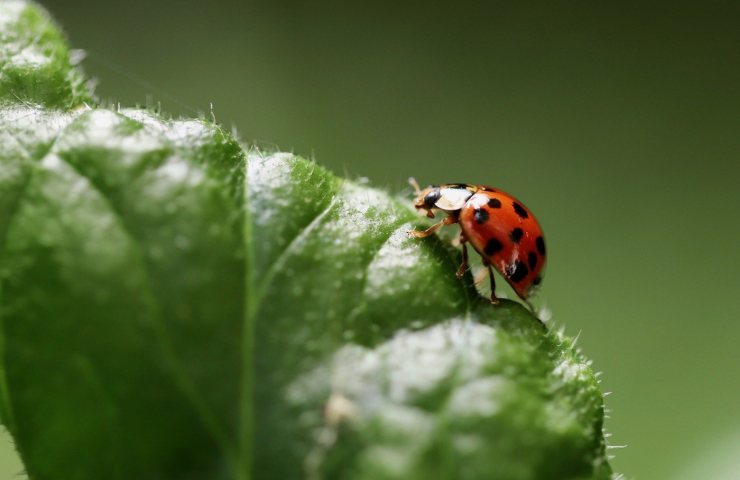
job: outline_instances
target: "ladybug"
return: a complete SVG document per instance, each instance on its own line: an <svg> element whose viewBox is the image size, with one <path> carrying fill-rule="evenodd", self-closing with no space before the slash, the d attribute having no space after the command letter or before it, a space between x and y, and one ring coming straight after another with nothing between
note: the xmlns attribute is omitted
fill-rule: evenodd
<svg viewBox="0 0 740 480"><path fill-rule="evenodd" d="M432 235L443 226L459 223L461 230L459 239L462 247L462 262L456 274L459 279L469 267L466 243L470 243L481 256L483 264L488 269L491 286L491 303L495 305L500 302L495 294L494 268L505 278L520 298L529 305L528 299L542 280L542 275L546 260L546 250L542 229L531 211L513 196L500 190L481 185L463 184L451 184L433 185L421 190L414 179L409 180L416 191L417 197L414 207L431 218L435 218L435 211L440 210L447 214L444 219L423 231L412 230L408 232L411 237L423 238Z"/></svg>

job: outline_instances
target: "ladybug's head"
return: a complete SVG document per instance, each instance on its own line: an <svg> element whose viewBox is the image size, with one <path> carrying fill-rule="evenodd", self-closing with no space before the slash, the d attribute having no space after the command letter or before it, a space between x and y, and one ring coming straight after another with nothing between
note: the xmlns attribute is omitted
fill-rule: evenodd
<svg viewBox="0 0 740 480"><path fill-rule="evenodd" d="M425 211L428 217L433 218L434 216L433 209L437 208L436 204L441 196L441 188L437 186L430 186L419 192L417 199L414 205L416 208Z"/></svg>
<svg viewBox="0 0 740 480"><path fill-rule="evenodd" d="M433 218L434 216L433 209L439 209L448 212L454 212L460 210L471 196L473 195L474 187L464 184L455 184L433 185L421 190L415 180L410 179L410 182L416 191L417 198L414 205L416 209L424 211L428 217Z"/></svg>
<svg viewBox="0 0 740 480"><path fill-rule="evenodd" d="M429 218L434 218L433 208L437 208L435 204L439 199L441 195L440 186L430 186L422 190L414 178L410 178L409 183L414 187L416 196L417 196L414 206L416 209L424 211Z"/></svg>

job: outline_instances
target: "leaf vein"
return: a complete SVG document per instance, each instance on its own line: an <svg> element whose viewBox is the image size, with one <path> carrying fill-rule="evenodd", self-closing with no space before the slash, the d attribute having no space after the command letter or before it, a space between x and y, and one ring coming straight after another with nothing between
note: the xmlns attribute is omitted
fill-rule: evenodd
<svg viewBox="0 0 740 480"><path fill-rule="evenodd" d="M216 415L212 412L183 369L163 320L162 303L154 289L150 267L145 255L141 248L139 240L134 233L123 214L100 186L95 181L62 155L57 156L65 164L77 175L88 182L92 189L97 192L117 221L124 234L128 237L146 275L147 293L153 309L154 324L164 353L175 382L180 391L198 414L204 426L227 453L233 452L233 447L227 436L218 423ZM54 152L49 151L42 159Z"/></svg>

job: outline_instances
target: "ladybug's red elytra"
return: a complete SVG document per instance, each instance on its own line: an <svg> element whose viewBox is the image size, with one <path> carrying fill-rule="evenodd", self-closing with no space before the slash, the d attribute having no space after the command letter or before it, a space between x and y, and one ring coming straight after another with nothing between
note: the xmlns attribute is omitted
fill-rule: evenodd
<svg viewBox="0 0 740 480"><path fill-rule="evenodd" d="M433 185L421 190L413 178L409 182L415 187L417 198L414 207L434 219L435 211L440 210L448 215L442 220L423 231L409 230L409 236L420 238L432 235L443 226L459 223L461 230L462 262L456 274L459 279L469 267L466 243L470 243L481 256L483 263L488 269L491 285L491 304L500 303L495 294L495 282L492 267L498 271L525 302L542 280L542 275L546 260L546 249L542 230L532 212L517 199L501 190L482 185L460 184Z"/></svg>

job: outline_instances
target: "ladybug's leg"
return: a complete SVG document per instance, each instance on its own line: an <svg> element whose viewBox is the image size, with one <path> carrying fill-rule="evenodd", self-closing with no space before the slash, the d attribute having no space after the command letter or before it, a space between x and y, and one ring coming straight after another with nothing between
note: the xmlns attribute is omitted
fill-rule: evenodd
<svg viewBox="0 0 740 480"><path fill-rule="evenodd" d="M457 218L452 216L448 216L441 221L435 224L423 231L419 231L415 230L408 231L408 235L413 237L420 238L424 238L429 236L433 234L443 226L448 225L454 224L458 222Z"/></svg>
<svg viewBox="0 0 740 480"><path fill-rule="evenodd" d="M494 276L493 267L488 262L486 266L488 268L491 290L490 302L494 305L498 305L500 303L499 299L495 296L495 280Z"/></svg>
<svg viewBox="0 0 740 480"><path fill-rule="evenodd" d="M530 311L535 317L543 327L546 327L545 323L539 316L537 310L536 310L534 305L527 299L523 299L524 303L526 304Z"/></svg>
<svg viewBox="0 0 740 480"><path fill-rule="evenodd" d="M468 257L468 252L466 244L467 240L461 232L459 239L459 241L462 247L462 261L456 273L456 278L461 279L465 272L469 268Z"/></svg>
<svg viewBox="0 0 740 480"><path fill-rule="evenodd" d="M523 301L527 306L529 309L531 313L535 314L536 317L537 315L537 313L535 308L533 304L527 299L523 299ZM541 319L540 322L542 323Z"/></svg>

